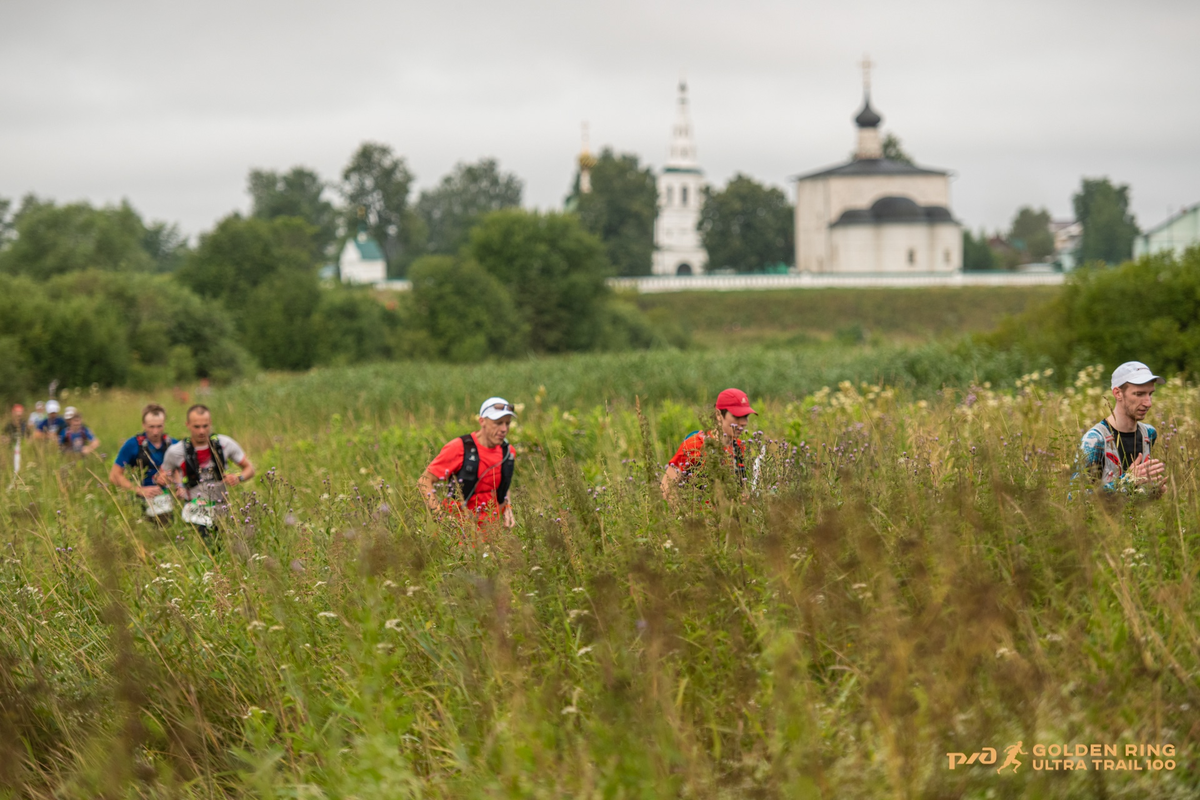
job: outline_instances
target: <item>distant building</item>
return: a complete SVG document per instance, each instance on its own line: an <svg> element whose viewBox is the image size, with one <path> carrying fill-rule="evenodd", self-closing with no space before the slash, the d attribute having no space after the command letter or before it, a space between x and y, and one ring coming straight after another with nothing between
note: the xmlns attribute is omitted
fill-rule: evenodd
<svg viewBox="0 0 1200 800"><path fill-rule="evenodd" d="M672 133L669 159L657 179L658 199L658 214L655 224L655 250L652 260L652 273L658 275L691 275L704 273L707 265L707 253L701 242L698 226L703 199L704 177L697 160L688 106L686 82L681 81L675 122Z"/></svg>
<svg viewBox="0 0 1200 800"><path fill-rule="evenodd" d="M869 73L864 74L864 105L855 119L859 138L854 156L849 162L796 177L795 236L797 270L812 273L879 273L952 272L962 270L962 228L949 211L949 173L943 170L925 168L884 158L879 130L882 117L870 106Z"/></svg>
<svg viewBox="0 0 1200 800"><path fill-rule="evenodd" d="M1159 225L1138 236L1134 241L1133 256L1137 258L1143 255L1172 252L1178 257L1187 249L1200 244L1200 202L1181 211Z"/></svg>
<svg viewBox="0 0 1200 800"><path fill-rule="evenodd" d="M1077 254L1082 234L1082 225L1078 221L1070 220L1055 220L1050 223L1050 230L1054 240L1054 262L1064 271L1069 271L1077 267Z"/></svg>
<svg viewBox="0 0 1200 800"><path fill-rule="evenodd" d="M342 282L354 284L378 284L387 280L387 265L381 246L363 230L360 230L356 236L345 243L338 262L339 271Z"/></svg>

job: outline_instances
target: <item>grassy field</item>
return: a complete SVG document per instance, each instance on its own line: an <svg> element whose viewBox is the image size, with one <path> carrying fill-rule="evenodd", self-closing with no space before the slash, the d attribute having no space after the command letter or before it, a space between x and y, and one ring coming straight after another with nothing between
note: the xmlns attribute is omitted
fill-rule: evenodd
<svg viewBox="0 0 1200 800"><path fill-rule="evenodd" d="M716 348L754 344L784 345L837 338L851 342L874 339L882 342L903 343L924 342L936 337L992 330L1003 317L1016 315L1054 296L1058 287L964 287L956 288L884 289L826 289L730 292L695 292L634 295L629 298L656 320L680 324L698 346Z"/></svg>
<svg viewBox="0 0 1200 800"><path fill-rule="evenodd" d="M1106 413L1097 371L1052 390L1053 375L1013 379L1012 364L988 362L1004 382L976 386L969 353L813 348L804 351L581 357L462 368L409 365L278 376L213 392L214 426L245 444L261 476L235 492L236 512L213 555L182 525L162 531L142 521L130 497L112 497L103 479L109 464L27 449L19 480L4 466L0 512L0 797L730 797L1161 797L1196 797L1200 655L1197 580L1200 389L1176 383L1162 389L1152 413L1172 481L1162 500L1111 501L1070 484L1070 463L1081 432ZM471 428L471 404L495 389L519 403L516 532L488 535L429 518L412 484L442 442ZM669 509L656 494L660 469L685 433L701 426L715 390L744 380L759 411L748 450L763 461L752 493L715 467ZM1172 745L1171 756L1126 761L1140 769L1037 770L1037 745ZM134 429L143 394L74 395L110 452ZM823 381L827 376L882 374L892 364L942 365L944 381L897 369L900 387ZM948 765L948 753L973 753L996 748L997 762ZM1007 747L1020 741L1022 768L997 774ZM169 399L171 432L181 433L183 397Z"/></svg>

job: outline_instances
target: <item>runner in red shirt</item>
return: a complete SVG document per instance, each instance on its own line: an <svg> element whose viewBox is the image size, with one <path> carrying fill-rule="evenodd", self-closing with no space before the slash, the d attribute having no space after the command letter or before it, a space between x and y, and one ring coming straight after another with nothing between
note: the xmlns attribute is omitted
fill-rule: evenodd
<svg viewBox="0 0 1200 800"><path fill-rule="evenodd" d="M435 513L445 510L461 511L464 497L467 509L475 512L480 523L500 518L507 529L516 526L508 494L513 472L514 456L506 438L511 423L515 417L515 407L501 397L491 397L481 405L479 417L480 430L449 441L430 464L418 482L425 504ZM448 484L442 491L435 485L440 482Z"/></svg>
<svg viewBox="0 0 1200 800"><path fill-rule="evenodd" d="M747 429L750 414L757 413L750 407L746 393L737 388L729 388L720 393L715 405L720 414L721 436L724 452L732 457L739 476L744 478L745 466L744 450L738 437ZM707 438L715 436L716 432L696 431L686 437L669 463L661 482L661 488L664 499L670 500L675 487L686 481L689 475L701 466L704 456L704 444Z"/></svg>

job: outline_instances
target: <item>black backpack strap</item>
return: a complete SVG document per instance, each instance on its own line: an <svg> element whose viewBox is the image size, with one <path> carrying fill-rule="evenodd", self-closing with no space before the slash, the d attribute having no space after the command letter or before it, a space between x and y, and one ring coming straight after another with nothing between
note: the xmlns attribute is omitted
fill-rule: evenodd
<svg viewBox="0 0 1200 800"><path fill-rule="evenodd" d="M511 448L506 440L501 444L502 450L501 475L500 482L496 494L497 504L502 507L507 500L508 492L511 485L512 479L514 473L515 463Z"/></svg>
<svg viewBox="0 0 1200 800"><path fill-rule="evenodd" d="M199 482L199 467L197 455L194 446L190 438L183 440L184 456L184 460L183 464L185 472L186 481L188 488L194 488Z"/></svg>
<svg viewBox="0 0 1200 800"><path fill-rule="evenodd" d="M478 448L472 435L468 433L460 437L463 444L463 463L450 485L452 494L457 483L464 503L473 496L479 478L479 465Z"/></svg>
<svg viewBox="0 0 1200 800"><path fill-rule="evenodd" d="M223 448L219 441L218 434L214 433L210 435L210 443L211 453L215 461L218 480L224 480L226 469L226 462Z"/></svg>

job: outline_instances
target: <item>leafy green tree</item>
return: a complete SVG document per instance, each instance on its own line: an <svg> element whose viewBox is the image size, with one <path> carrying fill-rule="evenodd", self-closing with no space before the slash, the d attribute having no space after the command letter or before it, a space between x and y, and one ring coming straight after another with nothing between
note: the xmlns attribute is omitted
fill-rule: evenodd
<svg viewBox="0 0 1200 800"><path fill-rule="evenodd" d="M794 256L794 217L793 208L782 191L774 187L766 187L743 174L736 174L722 191L714 191L706 186L699 224L702 241L708 253L709 269L732 268L739 272L753 272L781 263L790 264Z"/></svg>
<svg viewBox="0 0 1200 800"><path fill-rule="evenodd" d="M911 156L904 150L900 139L892 133L888 132L881 143L884 158L890 160L911 166L915 164Z"/></svg>
<svg viewBox="0 0 1200 800"><path fill-rule="evenodd" d="M1054 253L1054 237L1050 230L1050 213L1044 209L1036 211L1027 206L1020 208L1014 220L1008 238L1011 245L1026 256L1029 261L1042 262Z"/></svg>
<svg viewBox="0 0 1200 800"><path fill-rule="evenodd" d="M419 355L454 362L473 362L492 356L518 356L528 348L528 329L510 295L501 282L471 259L452 256L435 255L423 257L412 264L409 275L412 282L413 325L424 334L422 345L417 348Z"/></svg>
<svg viewBox="0 0 1200 800"><path fill-rule="evenodd" d="M582 195L579 190L579 176L577 172L572 193L567 204L577 212L584 228L599 237L617 274L624 275L643 275L650 274L654 247L654 226L657 215L657 190L655 176L650 168L641 166L636 155L629 154L615 155L610 148L604 148L591 171L591 192Z"/></svg>
<svg viewBox="0 0 1200 800"><path fill-rule="evenodd" d="M202 297L224 304L230 311L248 349L264 367L271 369L306 369L314 363L316 350L315 335L310 321L320 299L316 269L319 256L314 240L314 228L296 217L280 217L270 221L233 214L222 220L214 230L204 235L198 246L178 273L179 280Z"/></svg>
<svg viewBox="0 0 1200 800"><path fill-rule="evenodd" d="M514 174L501 172L495 159L488 158L473 164L460 163L433 188L422 193L416 205L416 212L424 223L427 232L426 249L430 254L455 254L466 242L470 230L484 214L501 209L520 206L523 187L521 180Z"/></svg>
<svg viewBox="0 0 1200 800"><path fill-rule="evenodd" d="M538 352L561 352L592 349L597 344L600 331L601 310L610 294L605 281L612 271L601 240L583 228L575 214L541 213L509 208L489 214L472 230L467 252L486 271L497 278L510 294L523 321L530 331L529 347Z"/></svg>
<svg viewBox="0 0 1200 800"><path fill-rule="evenodd" d="M322 290L312 322L316 344L315 363L323 365L341 365L383 360L396 356L391 340L402 322L393 304L391 308L381 302L372 289L339 284Z"/></svg>
<svg viewBox="0 0 1200 800"><path fill-rule="evenodd" d="M964 228L963 233L963 270L968 271L983 271L996 269L1000 267L999 258L989 245L987 233L981 229L977 238L968 230Z"/></svg>
<svg viewBox="0 0 1200 800"><path fill-rule="evenodd" d="M1073 203L1076 216L1083 228L1078 257L1080 262L1099 261L1114 264L1127 260L1131 257L1133 243L1139 231L1133 216L1129 212L1129 185L1114 186L1108 178L1092 179L1084 178L1080 192L1073 196Z"/></svg>
<svg viewBox="0 0 1200 800"><path fill-rule="evenodd" d="M289 216L302 218L315 229L314 240L321 253L327 253L337 237L337 213L332 204L322 196L328 186L317 173L297 165L285 174L267 170L251 170L248 177L248 189L252 202L251 216L266 220Z"/></svg>
<svg viewBox="0 0 1200 800"><path fill-rule="evenodd" d="M26 197L12 222L16 237L0 254L0 271L12 274L24 274L42 280L66 273L90 269L120 272L150 272L156 269L155 259L145 250L147 229L138 213L126 202L118 206L95 208L86 202L57 206L53 202L39 200L31 195Z"/></svg>
<svg viewBox="0 0 1200 800"><path fill-rule="evenodd" d="M409 206L408 197L413 178L403 158L395 155L387 145L365 141L355 153L343 171L341 191L345 203L344 226L348 234L353 235L362 224L384 250L390 274L401 275L409 262L418 255L423 245L425 234L421 221Z"/></svg>

